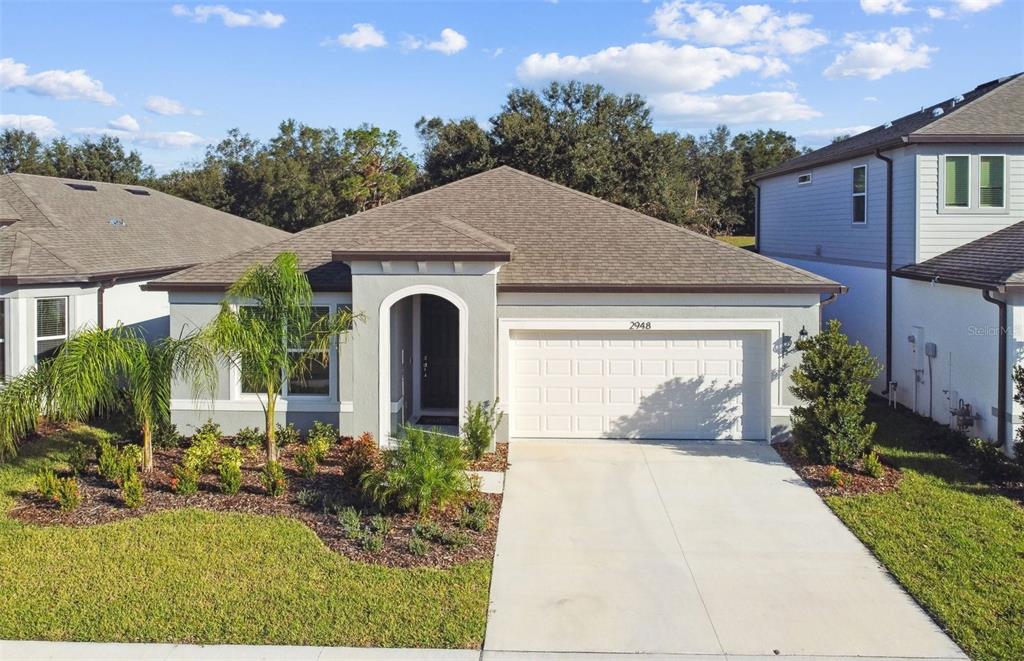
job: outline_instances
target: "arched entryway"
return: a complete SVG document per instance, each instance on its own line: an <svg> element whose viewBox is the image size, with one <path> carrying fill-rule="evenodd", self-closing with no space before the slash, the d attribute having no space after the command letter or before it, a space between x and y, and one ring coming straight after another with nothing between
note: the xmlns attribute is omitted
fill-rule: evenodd
<svg viewBox="0 0 1024 661"><path fill-rule="evenodd" d="M419 285L394 292L383 301L380 309L379 380L380 427L382 440L388 436L394 436L403 424L433 427L455 434L461 425L466 399L466 382L468 307L460 297L442 287Z"/></svg>

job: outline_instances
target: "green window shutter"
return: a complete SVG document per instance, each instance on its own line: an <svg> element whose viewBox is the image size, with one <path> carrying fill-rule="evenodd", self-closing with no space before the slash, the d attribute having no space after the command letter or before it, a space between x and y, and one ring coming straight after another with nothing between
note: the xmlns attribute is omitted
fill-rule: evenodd
<svg viewBox="0 0 1024 661"><path fill-rule="evenodd" d="M969 156L946 156L945 161L945 207L967 207L969 202Z"/></svg>
<svg viewBox="0 0 1024 661"><path fill-rule="evenodd" d="M1004 176L1004 156L981 156L980 161L980 207L1004 207L1004 192L1003 188Z"/></svg>

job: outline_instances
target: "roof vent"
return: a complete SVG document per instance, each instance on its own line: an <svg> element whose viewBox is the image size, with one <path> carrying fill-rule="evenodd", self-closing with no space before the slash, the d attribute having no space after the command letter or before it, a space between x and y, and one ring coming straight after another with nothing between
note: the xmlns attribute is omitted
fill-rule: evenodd
<svg viewBox="0 0 1024 661"><path fill-rule="evenodd" d="M109 225L116 227L122 227L126 225L126 222L121 218L116 217L112 217L109 221Z"/></svg>
<svg viewBox="0 0 1024 661"><path fill-rule="evenodd" d="M150 194L148 190L142 189L138 189L126 188L125 190L130 193L134 195L143 196L149 196Z"/></svg>
<svg viewBox="0 0 1024 661"><path fill-rule="evenodd" d="M944 110L940 107L935 107L937 108L932 109L932 113L931 113L933 117L939 117L943 115L944 114Z"/></svg>
<svg viewBox="0 0 1024 661"><path fill-rule="evenodd" d="M883 127L884 129L888 129L892 128L893 124L891 121L887 121L884 125Z"/></svg>
<svg viewBox="0 0 1024 661"><path fill-rule="evenodd" d="M92 191L94 192L98 190L94 185L90 184L74 183L66 183L67 186L75 190L84 191Z"/></svg>
<svg viewBox="0 0 1024 661"><path fill-rule="evenodd" d="M956 96L953 99L953 104L963 103L965 96L961 94Z"/></svg>

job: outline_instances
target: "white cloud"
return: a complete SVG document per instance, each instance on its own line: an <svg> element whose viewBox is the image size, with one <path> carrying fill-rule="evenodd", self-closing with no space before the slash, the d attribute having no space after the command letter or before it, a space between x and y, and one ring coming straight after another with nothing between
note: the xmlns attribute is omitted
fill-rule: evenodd
<svg viewBox="0 0 1024 661"><path fill-rule="evenodd" d="M735 53L723 48L701 48L690 45L674 46L664 42L636 43L623 47L610 47L592 54L582 56L533 53L523 60L516 69L519 78L526 81L535 81L577 79L594 81L635 92L679 91L688 92L704 90L723 80L745 72L762 70L765 66L764 60L758 56Z"/></svg>
<svg viewBox="0 0 1024 661"><path fill-rule="evenodd" d="M49 138L54 137L59 134L56 124L52 119L42 115L29 114L25 115L11 114L0 114L0 128L7 129L18 129L34 133L41 138Z"/></svg>
<svg viewBox="0 0 1024 661"><path fill-rule="evenodd" d="M364 23L357 23L353 25L353 31L348 33L341 34L334 40L328 43L336 43L346 48L357 50L364 50L370 48L378 48L387 46L387 41L383 33L377 30L372 24Z"/></svg>
<svg viewBox="0 0 1024 661"><path fill-rule="evenodd" d="M140 130L140 126L137 120L129 114L124 114L124 115L109 121L107 126L112 129L131 132L136 132Z"/></svg>
<svg viewBox="0 0 1024 661"><path fill-rule="evenodd" d="M917 44L911 30L907 28L893 28L888 31L876 35L873 40L864 41L859 35L846 35L846 42L850 49L837 56L831 65L823 71L828 78L861 77L871 80L876 80L896 72L902 72L930 66L930 54L938 49L924 44Z"/></svg>
<svg viewBox="0 0 1024 661"><path fill-rule="evenodd" d="M735 46L751 52L779 52L791 55L802 53L827 43L828 39L823 31L807 27L814 17L803 13L792 13L780 14L767 5L742 5L733 10L715 2L686 2L677 0L663 4L656 9L651 19L659 36L690 41L713 46Z"/></svg>
<svg viewBox="0 0 1024 661"><path fill-rule="evenodd" d="M205 23L212 17L219 17L224 25L229 28L246 27L255 27L273 29L278 28L285 23L286 19L283 15L266 11L260 12L248 9L237 12L224 5L198 5L191 9L181 4L174 4L171 9L173 15L180 17L190 18L196 23Z"/></svg>
<svg viewBox="0 0 1024 661"><path fill-rule="evenodd" d="M796 94L788 92L761 92L745 95L694 95L683 93L670 93L652 96L652 103L658 115L673 121L682 122L741 124L746 123L796 121L818 117L822 114L806 104Z"/></svg>
<svg viewBox="0 0 1024 661"><path fill-rule="evenodd" d="M426 44L425 48L429 50L440 52L446 55L452 55L466 48L469 42L466 37L453 29L445 27L441 32L440 39Z"/></svg>
<svg viewBox="0 0 1024 661"><path fill-rule="evenodd" d="M74 133L86 135L105 135L118 138L125 142L162 149L189 149L205 145L209 142L205 139L189 131L176 131L158 132L131 130L120 128L113 128L111 123L111 127L105 128L94 128L90 127L74 129Z"/></svg>
<svg viewBox="0 0 1024 661"><path fill-rule="evenodd" d="M82 69L70 71L55 69L29 74L27 65L17 62L12 58L2 58L0 62L0 89L7 90L22 89L38 96L46 96L62 100L79 100L90 101L106 105L113 105L116 101L115 97L104 90L103 83L91 77Z"/></svg>
<svg viewBox="0 0 1024 661"><path fill-rule="evenodd" d="M803 137L811 139L813 141L830 141L834 138L843 135L853 136L873 128L872 126L864 125L856 125L854 126L833 128L815 129L806 131L800 134Z"/></svg>
<svg viewBox="0 0 1024 661"><path fill-rule="evenodd" d="M860 5L863 11L868 14L882 14L886 13L895 14L904 14L913 10L907 5L905 0L860 0Z"/></svg>
<svg viewBox="0 0 1024 661"><path fill-rule="evenodd" d="M878 102L879 100L877 97L873 96L867 96L862 99L866 102Z"/></svg>
<svg viewBox="0 0 1024 661"><path fill-rule="evenodd" d="M202 111L195 109L189 108L179 101L174 99L162 96L150 96L146 101L144 106L146 110L156 114L165 116L186 114L191 115L202 115Z"/></svg>
<svg viewBox="0 0 1024 661"><path fill-rule="evenodd" d="M400 42L400 48L405 51L411 51L419 49L423 46L423 40L412 35L404 34Z"/></svg>
<svg viewBox="0 0 1024 661"><path fill-rule="evenodd" d="M1002 0L954 0L955 5L961 10L967 12L980 12L1001 4Z"/></svg>
<svg viewBox="0 0 1024 661"><path fill-rule="evenodd" d="M929 17L933 19L939 19L944 18L946 14L945 10L939 7L929 6L926 10Z"/></svg>

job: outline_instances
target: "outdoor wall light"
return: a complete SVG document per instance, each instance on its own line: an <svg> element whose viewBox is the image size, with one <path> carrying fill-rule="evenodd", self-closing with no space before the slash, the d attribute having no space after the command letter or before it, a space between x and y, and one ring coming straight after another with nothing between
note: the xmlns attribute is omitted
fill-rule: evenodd
<svg viewBox="0 0 1024 661"><path fill-rule="evenodd" d="M784 357L796 351L792 336L785 334L781 336L779 344L779 351L781 356ZM810 335L804 324L798 334L800 340L805 339Z"/></svg>

